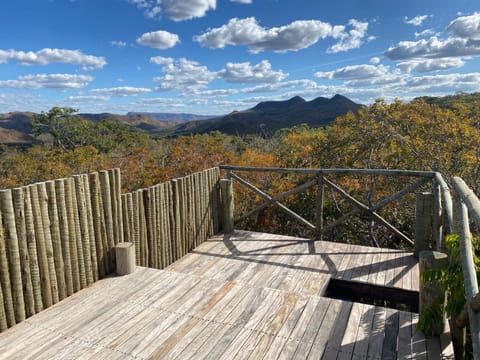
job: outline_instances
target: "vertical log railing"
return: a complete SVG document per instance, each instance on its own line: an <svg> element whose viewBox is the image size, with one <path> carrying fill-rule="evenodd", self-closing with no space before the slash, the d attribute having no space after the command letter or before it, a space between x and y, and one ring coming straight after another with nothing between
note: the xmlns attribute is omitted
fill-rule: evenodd
<svg viewBox="0 0 480 360"><path fill-rule="evenodd" d="M219 168L214 168L122 195L119 169L97 172L87 175L81 175L0 191L0 332L45 309L115 271L115 244L130 242L135 244L137 265L158 268L164 268L219 231L221 217L219 213Z"/></svg>
<svg viewBox="0 0 480 360"><path fill-rule="evenodd" d="M123 230L124 240L135 244L137 265L155 268L164 268L184 255L219 231L220 225L218 212L220 207L219 198L219 168L213 168L207 170L150 187L122 195L122 208L128 212L124 217L124 225Z"/></svg>
<svg viewBox="0 0 480 360"><path fill-rule="evenodd" d="M472 341L473 355L475 360L480 359L480 295L478 285L478 281L473 257L469 219L469 214L478 229L480 228L480 200L461 178L455 177L452 181L455 192L455 214L457 221L457 228L460 238L460 247L462 267L464 278L466 305L470 326L470 330Z"/></svg>

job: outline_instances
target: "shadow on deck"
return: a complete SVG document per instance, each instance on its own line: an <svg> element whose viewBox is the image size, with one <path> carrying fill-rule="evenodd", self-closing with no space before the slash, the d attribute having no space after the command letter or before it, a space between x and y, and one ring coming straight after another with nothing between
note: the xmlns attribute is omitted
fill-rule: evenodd
<svg viewBox="0 0 480 360"><path fill-rule="evenodd" d="M418 265L416 259L408 252L294 238L269 234L238 231L232 234L215 236L163 271L138 267L132 275L104 279L0 334L0 359L46 359L59 358L126 359L326 359L430 359L448 358L453 354L448 336L426 340L422 332L415 332L418 314L365 304L322 297L330 278L349 280L416 291L418 287Z"/></svg>

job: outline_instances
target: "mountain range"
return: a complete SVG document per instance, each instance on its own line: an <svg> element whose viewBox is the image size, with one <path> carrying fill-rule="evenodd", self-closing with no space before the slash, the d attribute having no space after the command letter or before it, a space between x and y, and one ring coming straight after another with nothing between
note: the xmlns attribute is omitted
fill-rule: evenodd
<svg viewBox="0 0 480 360"><path fill-rule="evenodd" d="M201 133L207 133L213 131L217 131L228 134L260 134L268 136L273 134L278 129L290 127L301 124L306 124L313 127L321 127L331 124L337 116L345 115L348 111L356 112L363 106L352 101L344 96L338 94L329 99L322 97L309 101L297 96L285 101L273 101L261 102L254 107L243 111L235 111L227 115L211 119L193 121L175 126L173 129L168 129L175 135L181 135Z"/></svg>
<svg viewBox="0 0 480 360"><path fill-rule="evenodd" d="M107 113L94 114L82 113L77 115L94 122L105 120L126 124L134 130L141 131L163 136L173 136L206 133L217 131L227 134L258 134L266 136L272 135L276 130L302 124L318 127L329 125L337 117L345 114L349 111L357 112L362 106L341 95L335 95L330 99L321 97L308 101L298 96L285 101L273 101L261 102L254 107L243 111L236 111L224 116L210 118L203 115L187 114L153 113L130 112L126 115L119 115ZM36 114L31 112L13 112L0 115L0 143L20 145L25 146L33 142L30 125Z"/></svg>

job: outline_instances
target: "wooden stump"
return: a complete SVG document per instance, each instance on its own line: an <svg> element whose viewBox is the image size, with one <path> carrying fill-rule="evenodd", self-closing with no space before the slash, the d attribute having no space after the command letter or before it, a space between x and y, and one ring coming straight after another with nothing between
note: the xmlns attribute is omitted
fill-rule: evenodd
<svg viewBox="0 0 480 360"><path fill-rule="evenodd" d="M119 243L115 246L116 264L116 271L117 275L125 275L133 273L135 270L136 265L135 264L135 246L133 243L125 242L123 243Z"/></svg>

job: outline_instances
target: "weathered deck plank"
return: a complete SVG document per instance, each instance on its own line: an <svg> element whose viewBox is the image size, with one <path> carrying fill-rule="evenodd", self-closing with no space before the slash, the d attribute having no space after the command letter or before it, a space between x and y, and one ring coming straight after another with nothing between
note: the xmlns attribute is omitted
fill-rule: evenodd
<svg viewBox="0 0 480 360"><path fill-rule="evenodd" d="M319 242L265 234L237 232L231 237L216 237L200 246L188 255L165 270L139 268L131 275L104 279L0 334L0 359L64 359L69 358L100 359L302 359L380 359L387 356L394 358L434 358L440 354L443 345L437 339L426 341L422 333L414 333L418 315L380 307L320 297L331 276L376 284L386 284L408 288L418 286L418 266L410 254L393 250L372 248L325 242Z"/></svg>

